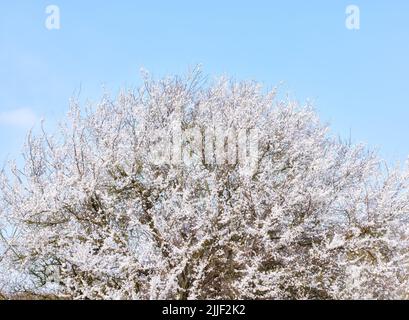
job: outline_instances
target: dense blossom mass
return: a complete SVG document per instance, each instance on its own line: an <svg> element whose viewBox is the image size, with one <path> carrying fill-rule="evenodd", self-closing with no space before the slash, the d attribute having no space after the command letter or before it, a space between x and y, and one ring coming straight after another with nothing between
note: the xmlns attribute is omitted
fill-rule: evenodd
<svg viewBox="0 0 409 320"><path fill-rule="evenodd" d="M197 71L183 77L172 77L156 81L147 76L140 89L124 91L114 99L104 96L98 104L82 108L74 99L67 119L56 134L29 134L25 148L23 167L12 163L0 176L0 225L2 245L0 287L11 292L50 292L62 297L78 299L292 299L409 298L408 257L409 170L399 168L391 169L364 147L332 138L309 106L300 106L289 99L277 99L275 91L265 93L259 84L251 82L233 82L223 78L208 85ZM176 138L174 126L181 135Z"/></svg>

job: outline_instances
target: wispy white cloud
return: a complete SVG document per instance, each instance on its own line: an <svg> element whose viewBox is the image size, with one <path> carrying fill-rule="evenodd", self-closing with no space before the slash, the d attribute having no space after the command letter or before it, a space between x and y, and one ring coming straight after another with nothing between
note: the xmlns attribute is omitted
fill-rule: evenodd
<svg viewBox="0 0 409 320"><path fill-rule="evenodd" d="M0 111L0 126L4 126L25 127L30 127L34 125L38 119L34 112L31 109L27 108L19 108L21 109L17 109L6 111Z"/></svg>

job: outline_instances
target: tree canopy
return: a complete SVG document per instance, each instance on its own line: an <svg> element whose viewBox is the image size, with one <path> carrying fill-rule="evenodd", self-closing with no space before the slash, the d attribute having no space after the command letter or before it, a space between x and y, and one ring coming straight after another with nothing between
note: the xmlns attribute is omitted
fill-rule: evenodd
<svg viewBox="0 0 409 320"><path fill-rule="evenodd" d="M29 134L25 147L23 168L12 163L0 176L0 220L3 224L1 240L5 249L0 261L2 267L20 275L17 281L5 278L10 290L49 291L63 297L79 299L295 299L408 298L408 247L409 171L385 166L375 153L360 145L356 145L333 138L310 106L302 106L289 99L277 99L276 90L267 93L256 82L237 82L222 78L210 84L204 82L200 72L193 72L183 77L170 77L156 81L146 75L143 86L135 90L124 90L114 99L104 95L97 105L82 107L72 99L69 115L56 134Z"/></svg>

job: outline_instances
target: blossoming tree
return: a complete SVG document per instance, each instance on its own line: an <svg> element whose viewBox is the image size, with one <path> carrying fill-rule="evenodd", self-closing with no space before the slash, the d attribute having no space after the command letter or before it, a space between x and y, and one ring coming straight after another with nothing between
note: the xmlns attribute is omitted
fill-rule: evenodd
<svg viewBox="0 0 409 320"><path fill-rule="evenodd" d="M156 81L146 76L142 88L122 92L114 100L105 95L97 105L83 108L73 100L69 115L57 134L29 135L25 147L23 168L11 163L8 173L5 169L0 178L0 219L4 224L1 240L5 249L0 262L6 269L21 274L21 281L12 284L15 290L50 290L63 297L79 299L238 299L334 299L357 298L408 298L408 250L409 170L390 169L363 146L356 146L332 138L309 106L303 107L288 99L278 100L274 91L265 93L259 84L250 82L238 83L223 79L207 85L198 71L181 78L174 77ZM246 171L242 159L250 159L251 166Z"/></svg>

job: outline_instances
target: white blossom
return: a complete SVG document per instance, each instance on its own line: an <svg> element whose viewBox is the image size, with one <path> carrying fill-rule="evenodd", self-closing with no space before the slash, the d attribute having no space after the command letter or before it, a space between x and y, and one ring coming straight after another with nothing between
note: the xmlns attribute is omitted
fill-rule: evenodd
<svg viewBox="0 0 409 320"><path fill-rule="evenodd" d="M238 83L223 79L211 84L204 84L199 72L194 72L183 78L177 77L154 81L146 73L144 85L138 89L121 92L115 100L105 95L97 105L83 108L73 99L68 117L56 134L28 135L24 153L25 166L20 168L12 164L0 176L0 220L3 224L1 267L8 271L1 274L0 283L8 285L9 290L28 289L39 292L50 290L61 296L77 299L238 299L293 299L408 298L408 170L388 168L376 155L361 145L354 146L331 137L312 109L289 100L277 100L274 90L266 94L258 83ZM183 141L183 133L194 128L202 134L213 128L225 128L234 142L235 133L257 130L257 155L252 170L243 170L240 161L205 161L204 151L191 136ZM190 161L173 162L175 154L155 164L155 148L160 140L176 143L174 121L179 121L182 136L181 147Z"/></svg>

